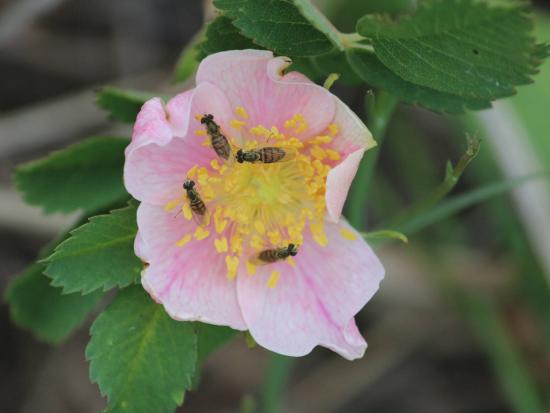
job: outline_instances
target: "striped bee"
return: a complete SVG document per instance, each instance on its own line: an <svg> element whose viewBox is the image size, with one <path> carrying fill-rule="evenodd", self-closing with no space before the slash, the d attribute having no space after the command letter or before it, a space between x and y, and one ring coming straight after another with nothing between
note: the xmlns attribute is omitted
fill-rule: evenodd
<svg viewBox="0 0 550 413"><path fill-rule="evenodd" d="M253 163L259 162L264 163L273 163L282 161L286 156L288 159L288 153L285 149L277 147L266 147L255 150L245 151L241 149L238 150L235 157L238 163L242 163L246 162Z"/></svg>
<svg viewBox="0 0 550 413"><path fill-rule="evenodd" d="M287 247L278 248L274 249L269 249L261 251L257 256L257 260L262 264L267 264L276 262L280 260L284 260L290 256L296 256L298 252L298 247L294 244L290 243Z"/></svg>
<svg viewBox="0 0 550 413"><path fill-rule="evenodd" d="M206 206L195 188L195 182L189 179L185 179L187 180L183 183L183 187L186 191L187 199L188 197L190 207L195 217L202 221L207 211Z"/></svg>
<svg viewBox="0 0 550 413"><path fill-rule="evenodd" d="M231 147L229 142L225 135L221 131L220 127L214 120L214 116L211 114L204 114L201 119L200 122L206 126L206 131L210 138L212 146L217 155L225 160L228 160L231 154Z"/></svg>

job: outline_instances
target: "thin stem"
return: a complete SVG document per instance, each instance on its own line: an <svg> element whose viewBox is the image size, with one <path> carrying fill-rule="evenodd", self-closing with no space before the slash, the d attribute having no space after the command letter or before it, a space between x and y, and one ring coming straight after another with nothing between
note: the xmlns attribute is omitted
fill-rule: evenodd
<svg viewBox="0 0 550 413"><path fill-rule="evenodd" d="M354 181L350 189L349 200L348 219L355 228L360 229L364 227L365 222L364 218L365 214L366 202L368 197L371 181L383 141L387 127L396 108L398 101L394 96L381 90L376 96L376 101L371 94L366 96L366 104L370 119L368 123L369 128L375 139L377 140L378 146L368 151L360 164Z"/></svg>
<svg viewBox="0 0 550 413"><path fill-rule="evenodd" d="M394 219L388 227L399 230L402 225L412 220L426 211L432 208L450 193L456 185L464 171L470 162L475 158L479 151L480 140L476 138L468 137L468 143L467 149L454 167L449 160L447 164L445 177L441 184L437 187L424 199L420 201L412 207Z"/></svg>
<svg viewBox="0 0 550 413"><path fill-rule="evenodd" d="M261 405L263 413L278 413L282 411L282 403L284 399L285 388L291 371L294 359L290 357L283 356L272 352L262 390L262 401Z"/></svg>

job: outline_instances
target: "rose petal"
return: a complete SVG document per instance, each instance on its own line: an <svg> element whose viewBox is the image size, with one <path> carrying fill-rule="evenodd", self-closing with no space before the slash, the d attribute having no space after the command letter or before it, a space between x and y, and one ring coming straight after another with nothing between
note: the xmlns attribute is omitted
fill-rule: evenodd
<svg viewBox="0 0 550 413"><path fill-rule="evenodd" d="M377 145L370 132L361 120L342 101L335 97L337 103L336 108L336 114L332 123L338 128L338 132L332 143L332 147L342 154L342 161L331 169L327 177L325 198L329 217L333 222L337 222L340 217L349 189L358 169L361 160L365 151Z"/></svg>
<svg viewBox="0 0 550 413"><path fill-rule="evenodd" d="M133 197L141 201L157 205L163 205L178 196L189 169L195 165L208 166L211 160L216 158L215 152L201 143L208 137L194 133L205 129L194 116L210 112L223 124L223 120L230 117L229 105L223 94L214 86L204 82L195 89L176 96L168 103L165 111L160 100L156 97L145 103L137 119L131 144L126 148L126 160L124 170L124 180L126 188Z"/></svg>
<svg viewBox="0 0 550 413"><path fill-rule="evenodd" d="M192 235L196 228L196 222L185 220L182 216L174 217L176 212L167 213L160 207L142 203L139 207L137 216L141 239L135 253L149 258L149 264L142 274L142 284L156 301L162 303L169 315L176 320L199 321L219 325L225 325L241 330L246 329L237 300L235 281L227 280L225 263L222 256L217 254L211 244L211 237L201 241L193 240L183 247L176 246L176 242L188 234Z"/></svg>
<svg viewBox="0 0 550 413"><path fill-rule="evenodd" d="M310 81L303 76L293 73L282 76L282 72L290 63L290 59L283 57L274 58L272 53L268 51L252 50L228 51L214 54L209 56L202 61L197 72L197 84L204 82L209 82L219 87L227 97L233 109L239 106L244 107L249 116L247 123L249 127L256 126L260 124L268 128L275 126L283 132L285 121L300 113L307 122L308 128L302 133L295 134L299 137L306 138L314 136L326 129L335 112L335 103L332 95L326 90Z"/></svg>
<svg viewBox="0 0 550 413"><path fill-rule="evenodd" d="M367 345L357 332L353 318L375 293L384 274L383 267L366 242L345 221L338 225L326 222L325 229L329 242L328 247L321 247L308 238L304 242L295 258L296 267L292 268L287 262L258 267L256 275L250 276L239 274L237 294L244 319L252 335L260 345L278 353L293 356L300 356L309 353L316 344L328 347L349 359L361 357ZM275 288L268 288L267 282L273 269L281 272L280 280ZM349 241L341 235L340 230L348 231L357 238Z"/></svg>

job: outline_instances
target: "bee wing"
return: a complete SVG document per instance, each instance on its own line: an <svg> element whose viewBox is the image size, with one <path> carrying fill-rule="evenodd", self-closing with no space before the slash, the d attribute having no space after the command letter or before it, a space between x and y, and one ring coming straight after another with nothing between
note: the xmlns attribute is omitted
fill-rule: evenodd
<svg viewBox="0 0 550 413"><path fill-rule="evenodd" d="M285 153L283 157L280 159L272 163L288 162L296 160L298 153L297 149L292 147L278 147L278 149L282 149Z"/></svg>
<svg viewBox="0 0 550 413"><path fill-rule="evenodd" d="M248 261L253 265L256 266L262 266L272 263L270 262L264 261L260 259L259 260L258 253L256 253L256 254L250 257Z"/></svg>

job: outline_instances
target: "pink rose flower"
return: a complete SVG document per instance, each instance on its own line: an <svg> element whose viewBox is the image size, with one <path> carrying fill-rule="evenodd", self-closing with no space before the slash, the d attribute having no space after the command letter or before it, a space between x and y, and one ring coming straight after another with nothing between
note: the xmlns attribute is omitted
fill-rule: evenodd
<svg viewBox="0 0 550 413"><path fill-rule="evenodd" d="M142 284L154 299L163 304L168 314L176 320L194 320L249 331L258 344L274 352L292 356L306 355L317 345L328 347L348 359L362 357L367 345L356 326L354 316L375 293L384 274L383 266L363 239L340 215L351 183L364 152L375 144L369 131L353 112L335 96L297 72L283 73L290 63L289 58L275 57L269 51L245 50L218 53L205 58L198 69L195 88L173 97L166 105L157 97L146 102L136 120L131 144L127 147L124 177L126 187L132 196L141 202L137 215L139 231L135 243L135 253L147 264L142 275ZM217 154L207 130L206 115L213 115L209 126L218 126L232 149L227 159ZM265 147L278 148L254 162L237 162L236 153L240 149L255 157ZM195 182L193 191L205 205L193 205L183 184L187 179ZM277 162L266 163L268 155L283 155ZM297 255L289 255L289 243L297 247Z"/></svg>

